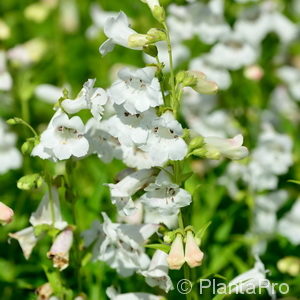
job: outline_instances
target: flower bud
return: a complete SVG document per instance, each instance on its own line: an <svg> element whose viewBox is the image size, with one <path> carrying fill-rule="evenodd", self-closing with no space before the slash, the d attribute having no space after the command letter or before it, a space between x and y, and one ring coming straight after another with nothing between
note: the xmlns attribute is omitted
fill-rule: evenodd
<svg viewBox="0 0 300 300"><path fill-rule="evenodd" d="M283 258L278 261L277 266L280 272L282 273L286 273L292 276L298 276L300 273L300 259L297 257L289 256Z"/></svg>
<svg viewBox="0 0 300 300"><path fill-rule="evenodd" d="M217 92L218 88L217 84L214 82L206 79L206 75L204 73L196 71L187 71L188 74L193 75L195 79L195 83L193 83L190 85L188 85L188 81L185 85L186 86L190 86L196 91L199 93L204 94L213 94Z"/></svg>
<svg viewBox="0 0 300 300"><path fill-rule="evenodd" d="M34 188L38 188L42 185L43 181L43 179L40 175L40 174L35 173L35 174L26 175L20 178L17 183L17 187L20 189L25 190L29 190Z"/></svg>
<svg viewBox="0 0 300 300"><path fill-rule="evenodd" d="M204 138L202 136L198 136L194 138L193 138L189 144L189 150L193 150L202 146L203 146L204 142Z"/></svg>
<svg viewBox="0 0 300 300"><path fill-rule="evenodd" d="M21 150L23 154L30 154L35 146L38 144L38 139L36 138L28 138L25 143L23 143L22 147L21 145Z"/></svg>
<svg viewBox="0 0 300 300"><path fill-rule="evenodd" d="M16 117L9 119L5 122L10 125L22 124L25 122L21 119Z"/></svg>
<svg viewBox="0 0 300 300"><path fill-rule="evenodd" d="M128 38L128 46L134 48L138 47L142 47L148 44L149 42L149 36L146 34L142 34L134 33L136 34L131 34Z"/></svg>
<svg viewBox="0 0 300 300"><path fill-rule="evenodd" d="M163 41L166 40L166 36L165 32L159 29L155 28L152 28L147 32L149 43L155 43L159 41Z"/></svg>
<svg viewBox="0 0 300 300"><path fill-rule="evenodd" d="M14 215L14 213L12 209L6 205L4 203L0 202L0 223L7 224L11 222Z"/></svg>
<svg viewBox="0 0 300 300"><path fill-rule="evenodd" d="M51 259L53 262L53 266L57 268L61 271L67 268L69 264L69 252L73 242L73 232L71 228L67 228L58 235L55 240L51 247L50 251L47 253L47 257Z"/></svg>
<svg viewBox="0 0 300 300"><path fill-rule="evenodd" d="M207 157L207 150L203 148L197 148L199 149L195 149L194 152L193 150L191 154L201 158L206 157ZM219 153L217 157L217 152L215 157L215 159L219 159L220 157L220 156Z"/></svg>
<svg viewBox="0 0 300 300"><path fill-rule="evenodd" d="M203 253L198 246L195 239L193 234L192 231L188 231L187 234L187 236L185 248L185 260L190 267L193 268L201 265L202 263L203 258L204 254Z"/></svg>
<svg viewBox="0 0 300 300"><path fill-rule="evenodd" d="M183 243L182 236L181 234L177 234L171 246L171 247L167 260L169 267L169 269L175 270L179 270L185 262L184 255Z"/></svg>
<svg viewBox="0 0 300 300"><path fill-rule="evenodd" d="M155 18L158 22L163 23L165 20L165 11L163 7L161 6L156 5L152 11L152 13Z"/></svg>
<svg viewBox="0 0 300 300"><path fill-rule="evenodd" d="M258 81L263 77L264 73L263 69L258 65L251 65L253 66L248 66L244 71L244 76L250 80L257 81Z"/></svg>
<svg viewBox="0 0 300 300"><path fill-rule="evenodd" d="M208 137L204 138L205 146L203 147L207 150L206 157L212 159L218 159L222 156L233 160L239 160L245 158L248 154L249 153L247 148L243 146L242 147L243 141L243 136L240 134L232 138L228 139L221 138L217 137Z"/></svg>

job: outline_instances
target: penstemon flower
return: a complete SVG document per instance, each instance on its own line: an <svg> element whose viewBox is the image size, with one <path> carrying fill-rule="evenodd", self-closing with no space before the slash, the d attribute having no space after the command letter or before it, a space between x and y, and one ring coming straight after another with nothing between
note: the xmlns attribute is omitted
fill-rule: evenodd
<svg viewBox="0 0 300 300"><path fill-rule="evenodd" d="M68 267L69 263L69 252L72 246L73 242L73 231L71 228L67 228L59 234L55 239L51 247L51 248L47 254L48 258L50 258L53 262L53 266L57 268L61 271Z"/></svg>
<svg viewBox="0 0 300 300"><path fill-rule="evenodd" d="M136 47L129 47L129 37L132 35L137 34L137 32L130 28L128 18L124 12L120 12L116 17L111 17L107 19L104 25L104 31L108 39L100 46L99 51L101 55L105 55L113 50L116 43L117 44L129 48L137 50L142 50L142 46ZM145 42L146 44L146 39Z"/></svg>
<svg viewBox="0 0 300 300"><path fill-rule="evenodd" d="M61 213L60 206L59 198L57 190L53 188L45 194L40 203L36 211L37 212L32 213L30 218L29 221L31 225L35 227L39 225L51 225L56 228L60 230L62 230L67 226L67 222L63 221Z"/></svg>
<svg viewBox="0 0 300 300"><path fill-rule="evenodd" d="M147 279L145 279L147 284L148 284L152 287L157 286L164 290L166 292L170 292L168 291L174 289L172 282L169 276L168 275L168 266L167 259L168 255L164 252L160 250L156 250L153 256L148 269L149 270L143 271L140 273Z"/></svg>
<svg viewBox="0 0 300 300"><path fill-rule="evenodd" d="M118 210L119 214L124 215L131 215L135 210L135 206L133 201L132 196L141 189L148 183L150 183L153 179L154 172L150 169L140 170L133 173L127 176L120 181L116 184L108 184L111 193L112 203L116 205Z"/></svg>
<svg viewBox="0 0 300 300"><path fill-rule="evenodd" d="M196 242L195 238L192 232L190 231L187 232L187 233L185 249L185 260L190 267L193 268L201 265L202 263L203 258L204 254L203 253L199 248L199 247Z"/></svg>
<svg viewBox="0 0 300 300"><path fill-rule="evenodd" d="M157 231L158 226L153 224L146 224L136 225L112 223L106 214L102 213L104 220L103 225L95 224L92 231L88 231L83 233L86 241L85 245L89 246L93 239L97 241L94 246L93 252L95 260L105 261L109 266L117 270L120 275L126 277L131 275L138 270L143 270L147 268L149 264L149 259L144 250L143 245L147 239Z"/></svg>
<svg viewBox="0 0 300 300"><path fill-rule="evenodd" d="M95 79L89 79L84 85L82 89L78 95L75 100L67 99L61 102L61 106L67 113L72 114L76 113L84 109L89 109L96 120L100 121L102 117L104 110L104 105L108 102L108 98L105 90L101 88L94 88Z"/></svg>
<svg viewBox="0 0 300 300"><path fill-rule="evenodd" d="M225 139L214 137L208 137L204 138L205 146L205 148L207 152L207 157L209 157L217 159L221 156L232 159L233 160L238 160L243 158L247 156L248 154L248 150L246 147L242 146L243 142L243 137L242 135L238 135L230 139Z"/></svg>
<svg viewBox="0 0 300 300"><path fill-rule="evenodd" d="M0 223L6 224L11 222L14 215L14 214L13 210L2 202L0 200Z"/></svg>
<svg viewBox="0 0 300 300"><path fill-rule="evenodd" d="M47 129L42 133L41 137L40 142L33 150L32 155L41 157L43 159L63 160L71 157L72 156L79 157L83 157L88 153L89 145L87 140L84 135L85 131L85 127L81 119L77 116L75 116L69 119L69 118L66 114L59 110L55 114L51 120L49 125Z"/></svg>
<svg viewBox="0 0 300 300"><path fill-rule="evenodd" d="M164 170L160 172L155 181L155 183L150 183L149 186L144 189L146 192L140 199L144 206L159 214L163 216L177 215L181 207L188 206L191 202L191 196L188 192L181 188L176 184L172 183L169 175Z"/></svg>
<svg viewBox="0 0 300 300"><path fill-rule="evenodd" d="M9 236L14 239L16 239L19 243L22 250L25 258L28 259L29 259L30 256L34 247L35 247L38 241L38 236L37 238L34 232L34 227L31 226L14 233L10 233Z"/></svg>
<svg viewBox="0 0 300 300"><path fill-rule="evenodd" d="M163 101L159 81L155 76L156 68L154 67L145 67L145 68L133 70L134 69L125 68L121 69L118 73L119 80L118 80L111 86L109 90L109 94L111 98L114 103L119 105L123 105L126 111L133 115L139 113L144 112L151 107L156 107L162 105Z"/></svg>
<svg viewBox="0 0 300 300"><path fill-rule="evenodd" d="M185 262L184 252L182 235L181 234L177 234L171 246L171 248L168 256L167 259L168 264L170 269L175 270L179 270Z"/></svg>

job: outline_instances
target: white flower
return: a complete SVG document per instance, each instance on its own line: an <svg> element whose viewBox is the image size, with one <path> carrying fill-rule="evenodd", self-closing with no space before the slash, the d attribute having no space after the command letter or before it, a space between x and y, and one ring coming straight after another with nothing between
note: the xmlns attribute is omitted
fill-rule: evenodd
<svg viewBox="0 0 300 300"><path fill-rule="evenodd" d="M96 153L100 159L106 163L110 162L114 158L121 159L122 155L122 151L118 139L109 134L109 128L114 125L110 122L114 120L111 119L107 120L103 120L99 122L92 117L86 124L86 132L85 136L89 143L89 153Z"/></svg>
<svg viewBox="0 0 300 300"><path fill-rule="evenodd" d="M116 44L132 49L138 50L142 50L142 47L129 47L128 40L129 36L133 34L137 34L136 30L131 29L126 15L124 12L120 12L116 17L111 17L106 20L104 27L104 32L108 39L100 46L99 51L101 55L105 55L109 52L111 52Z"/></svg>
<svg viewBox="0 0 300 300"><path fill-rule="evenodd" d="M59 110L55 114L51 120L46 130L42 134L40 140L40 144L35 147L32 152L32 155L39 156L44 159L47 158L62 160L70 158L71 156L80 157L84 156L88 153L89 145L87 139L84 137L85 127L81 119L77 116L70 118L64 113Z"/></svg>
<svg viewBox="0 0 300 300"><path fill-rule="evenodd" d="M207 151L207 155L213 157L211 158L216 157L217 158L221 156L234 160L238 160L243 158L247 156L248 154L248 150L246 147L242 146L243 142L243 136L241 135L236 135L236 136L230 139L226 139L215 137L205 137L204 140L205 144L205 148Z"/></svg>
<svg viewBox="0 0 300 300"><path fill-rule="evenodd" d="M167 171L162 170L157 177L154 183L149 184L145 189L146 193L140 197L140 201L147 207L153 210L156 210L158 214L165 215L177 215L181 207L188 206L191 202L191 196L188 192L181 188L176 184L172 183L170 176L165 172Z"/></svg>
<svg viewBox="0 0 300 300"><path fill-rule="evenodd" d="M143 216L144 212L143 211L143 207L142 203L138 200L136 200L134 204L135 204L135 211L132 215L126 216L118 216L118 222L122 222L128 224L132 224L134 225L141 224L143 220ZM150 222L154 224L156 222ZM147 223L149 222L144 222Z"/></svg>
<svg viewBox="0 0 300 300"><path fill-rule="evenodd" d="M0 200L0 223L5 224L7 224L11 222L14 215L14 211L9 207L2 202Z"/></svg>
<svg viewBox="0 0 300 300"><path fill-rule="evenodd" d="M8 91L11 89L12 85L12 78L10 74L7 70L6 63L6 55L4 51L0 51L0 91Z"/></svg>
<svg viewBox="0 0 300 300"><path fill-rule="evenodd" d="M33 249L38 241L38 237L35 236L34 231L34 227L31 226L17 232L8 234L10 237L16 239L19 243L22 250L25 258L28 259L30 256Z"/></svg>
<svg viewBox="0 0 300 300"><path fill-rule="evenodd" d="M143 270L147 268L149 264L149 257L145 254L143 245L148 238L158 229L158 225L150 224L135 225L112 223L106 214L102 213L104 221L102 228L97 227L100 234L100 237L94 246L93 252L95 260L105 261L111 267L117 270L120 275L125 277L131 275L138 270ZM90 231L88 241L91 242L92 235ZM86 233L82 234L86 236Z"/></svg>
<svg viewBox="0 0 300 300"><path fill-rule="evenodd" d="M300 86L299 88L300 82L300 70L296 68L288 66L285 66L278 69L278 76L279 76L281 80L283 80L288 87L289 90L292 96L293 97L297 100L300 101Z"/></svg>
<svg viewBox="0 0 300 300"><path fill-rule="evenodd" d="M299 197L292 207L290 211L285 214L279 221L278 228L278 232L282 235L286 237L293 245L299 245L300 243L300 237L299 233L300 227L300 199Z"/></svg>
<svg viewBox="0 0 300 300"><path fill-rule="evenodd" d="M163 297L154 295L146 293L136 292L138 293L128 293L120 294L111 286L107 288L106 293L109 299L112 300L155 300L162 300L165 298Z"/></svg>
<svg viewBox="0 0 300 300"><path fill-rule="evenodd" d="M9 49L7 53L10 60L17 65L24 66L40 61L40 60L46 51L47 47L46 43L43 39L39 38L35 38L28 41L23 44L17 45L13 48Z"/></svg>
<svg viewBox="0 0 300 300"><path fill-rule="evenodd" d="M16 140L16 135L7 131L7 125L0 118L0 141L1 139L0 148L0 174L4 174L6 172L11 169L16 169L20 167L22 163L22 157L20 152L15 148Z"/></svg>
<svg viewBox="0 0 300 300"><path fill-rule="evenodd" d="M149 153L152 158L156 163L157 166L161 166L169 160L182 160L186 156L187 152L187 146L185 142L181 137L183 134L183 130L181 124L176 120L171 112L167 111L162 115L153 120L152 125L152 131L147 140L146 144L139 147L141 149Z"/></svg>
<svg viewBox="0 0 300 300"><path fill-rule="evenodd" d="M162 289L167 293L171 290L174 289L172 282L169 276L168 275L168 265L167 260L168 254L160 250L156 250L153 256L149 266L148 270L139 272L145 277L146 282L149 286L153 287L157 286Z"/></svg>
<svg viewBox="0 0 300 300"><path fill-rule="evenodd" d="M124 215L129 215L133 214L135 210L135 206L132 197L135 193L141 189L147 184L153 180L153 175L154 173L152 169L146 169L144 170L140 170L132 173L124 178L116 184L108 184L110 191L111 195L112 203L116 205L118 210L119 214Z"/></svg>
<svg viewBox="0 0 300 300"><path fill-rule="evenodd" d="M254 218L252 232L259 234L272 234L275 232L277 224L277 217L276 213L278 210L288 198L288 193L284 190L278 190L268 194L258 195L255 200Z"/></svg>
<svg viewBox="0 0 300 300"><path fill-rule="evenodd" d="M267 288L269 294L274 300L276 295L268 279L266 279L266 272L265 268L263 264L260 260L259 257L256 257L256 262L253 268L239 275L229 282L228 287L232 293L244 293L247 289L251 289L259 287L262 288Z"/></svg>
<svg viewBox="0 0 300 300"><path fill-rule="evenodd" d="M252 153L252 160L256 162L256 166L260 164L260 169L264 169L273 174L278 175L285 174L288 170L292 163L292 142L291 138L287 135L277 133L269 124L265 124L263 131L259 137L259 142L258 146Z"/></svg>
<svg viewBox="0 0 300 300"><path fill-rule="evenodd" d="M146 111L151 107L155 107L159 106L163 104L163 100L158 79L155 77L156 67L145 67L145 68L133 70L134 69L125 68L121 69L118 73L119 80L114 83L109 90L109 94L113 102L119 105L123 105L126 111L127 111L131 114L135 114Z"/></svg>
<svg viewBox="0 0 300 300"><path fill-rule="evenodd" d="M122 145L129 146L142 145L146 143L151 132L150 130L152 122L156 118L156 114L154 109L150 109L142 113L139 113L132 115L125 110L122 106L114 105L118 114L110 118L107 125L108 131L111 135L117 138Z"/></svg>
<svg viewBox="0 0 300 300"><path fill-rule="evenodd" d="M50 84L41 84L36 87L34 92L36 97L47 103L54 104L59 100L59 98L63 96L63 89Z"/></svg>
<svg viewBox="0 0 300 300"><path fill-rule="evenodd" d="M236 22L235 26L235 30L240 34L244 36L246 40L255 45L259 44L263 40L267 34L271 32L275 32L279 37L282 43L289 43L297 37L298 29L296 24L295 24L285 16L278 11L277 3L269 1L265 1L261 5L256 7L256 10L251 9L245 10L241 18Z"/></svg>
<svg viewBox="0 0 300 300"><path fill-rule="evenodd" d="M145 206L144 211L144 221L145 223L158 224L162 224L166 225L169 229L174 229L178 228L178 219L177 214L171 215L163 215L159 213L158 212L156 209L152 209L148 207Z"/></svg>
<svg viewBox="0 0 300 300"><path fill-rule="evenodd" d="M241 67L250 65L254 63L258 55L257 51L250 45L246 43L242 37L239 34L233 33L224 37L222 41L215 45L207 56L208 61L217 66L231 70L236 70L241 68Z"/></svg>
<svg viewBox="0 0 300 300"><path fill-rule="evenodd" d="M98 33L103 30L105 23L108 18L116 18L118 14L117 12L105 11L101 8L99 4L95 3L92 3L90 9L90 13L93 24L88 28L86 32L86 36L89 38L93 38L97 37Z"/></svg>
<svg viewBox="0 0 300 300"><path fill-rule="evenodd" d="M47 254L47 257L51 259L53 262L53 266L61 271L68 267L69 263L69 252L72 246L73 240L73 232L70 228L66 228L66 229L57 235L51 247L51 248Z"/></svg>
<svg viewBox="0 0 300 300"><path fill-rule="evenodd" d="M197 133L202 136L213 136L226 137L231 136L237 133L233 121L226 111L218 109L217 111L215 108L217 103L217 99L215 95L200 95L192 89L187 87L185 90L183 95L182 108L183 115L190 129L194 130Z"/></svg>
<svg viewBox="0 0 300 300"><path fill-rule="evenodd" d="M61 213L60 206L59 197L57 189L53 187L50 192L48 190L46 193L43 197L36 211L37 212L32 213L29 221L34 227L39 225L48 224L46 225L51 225L60 230L62 230L67 226L67 222L63 221Z"/></svg>
<svg viewBox="0 0 300 300"><path fill-rule="evenodd" d="M223 90L224 90L228 89L231 84L231 79L230 74L225 68L219 67L215 65L208 60L209 57L207 55L203 55L203 56L191 60L189 67L190 70L195 70L203 72L207 77L208 79L213 81L217 83L218 87Z"/></svg>
<svg viewBox="0 0 300 300"><path fill-rule="evenodd" d="M149 169L149 168L157 166L157 161L151 157L150 153L147 152L141 149L137 146L131 146L121 145L122 155L122 159L123 161L128 167L140 169Z"/></svg>
<svg viewBox="0 0 300 300"><path fill-rule="evenodd" d="M93 116L96 120L100 121L102 117L104 110L104 105L108 102L108 98L104 89L100 88L94 88L95 79L90 79L84 84L82 89L78 95L75 100L68 99L64 100L61 104L64 110L68 113L73 114L78 112L83 109L90 109Z"/></svg>

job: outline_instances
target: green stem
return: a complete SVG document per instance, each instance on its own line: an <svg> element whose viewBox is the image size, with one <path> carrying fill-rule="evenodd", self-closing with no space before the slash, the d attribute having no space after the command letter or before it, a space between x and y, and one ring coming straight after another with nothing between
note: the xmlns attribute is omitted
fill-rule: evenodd
<svg viewBox="0 0 300 300"><path fill-rule="evenodd" d="M76 208L76 201L77 197L74 193L74 188L75 184L73 184L73 172L74 170L72 161L68 161L66 165L66 170L65 175L67 183L67 187L70 191L71 199L71 210L74 226L75 224L74 237L74 245L75 250L74 254L75 260L75 271L77 280L78 290L80 293L82 290L81 269L81 260L82 260L80 248L80 233L78 227L78 218Z"/></svg>
<svg viewBox="0 0 300 300"><path fill-rule="evenodd" d="M185 262L184 267L184 278L190 281L192 285L192 281L190 279L190 270L187 264ZM192 291L186 294L186 299L188 300L192 300Z"/></svg>
<svg viewBox="0 0 300 300"><path fill-rule="evenodd" d="M164 27L166 34L166 39L168 50L169 59L170 69L170 75L171 93L171 106L173 110L174 115L176 116L177 114L176 94L175 84L175 80L173 63L172 50L171 41L170 37L169 30L166 23L164 21L163 26Z"/></svg>
<svg viewBox="0 0 300 300"><path fill-rule="evenodd" d="M165 105L168 105L166 99L164 89L163 83L163 79L161 78L159 78L159 81L162 95L164 102ZM159 65L160 67L161 63L159 59L158 56L156 56L156 60L158 65ZM159 69L161 77L162 75L163 77L163 73L161 69Z"/></svg>

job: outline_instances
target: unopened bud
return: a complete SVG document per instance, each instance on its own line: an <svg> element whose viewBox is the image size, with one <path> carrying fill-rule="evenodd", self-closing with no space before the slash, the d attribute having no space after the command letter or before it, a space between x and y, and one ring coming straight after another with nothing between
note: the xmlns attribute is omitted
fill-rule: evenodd
<svg viewBox="0 0 300 300"><path fill-rule="evenodd" d="M202 263L203 258L204 254L203 253L199 248L197 244L193 234L192 231L188 231L187 234L185 249L185 260L190 267L193 268L201 265Z"/></svg>
<svg viewBox="0 0 300 300"><path fill-rule="evenodd" d="M7 224L11 222L14 215L14 213L12 209L0 201L0 223Z"/></svg>
<svg viewBox="0 0 300 300"><path fill-rule="evenodd" d="M200 149L195 149L194 152L193 150L191 154L198 157L202 158L206 157L207 151L207 150L203 148L198 148Z"/></svg>
<svg viewBox="0 0 300 300"><path fill-rule="evenodd" d="M170 269L177 270L178 270L181 268L185 261L184 256L184 252L182 236L181 234L177 234L171 246L171 247L167 260L168 264Z"/></svg>
<svg viewBox="0 0 300 300"><path fill-rule="evenodd" d="M290 274L288 275L294 276L298 276L300 273L300 259L297 257L290 256L282 258L278 261L277 266L280 271L280 272Z"/></svg>
<svg viewBox="0 0 300 300"><path fill-rule="evenodd" d="M17 187L20 189L24 190L28 190L36 188L38 188L42 185L43 181L43 179L40 174L35 173L35 174L26 175L20 178L17 183Z"/></svg>
<svg viewBox="0 0 300 300"><path fill-rule="evenodd" d="M38 142L37 140L39 139L33 138L28 138L25 143L23 143L22 147L21 145L21 150L23 154L30 154L35 146L36 146Z"/></svg>
<svg viewBox="0 0 300 300"><path fill-rule="evenodd" d="M217 84L214 82L206 79L206 75L204 73L196 71L187 71L187 73L193 76L194 76L194 83L190 84L192 85L185 84L185 86L190 86L196 91L199 93L204 94L213 94L217 92L218 88Z"/></svg>
<svg viewBox="0 0 300 300"><path fill-rule="evenodd" d="M158 5L156 5L152 11L152 13L154 17L158 22L163 23L165 20L165 11L163 7Z"/></svg>
<svg viewBox="0 0 300 300"><path fill-rule="evenodd" d="M159 29L155 28L152 28L147 32L149 43L155 43L159 41L163 41L166 40L166 36L165 32Z"/></svg>
<svg viewBox="0 0 300 300"><path fill-rule="evenodd" d="M203 146L204 142L204 138L200 136L196 136L198 137L193 138L189 144L189 149L192 150L193 150L202 146Z"/></svg>
<svg viewBox="0 0 300 300"><path fill-rule="evenodd" d="M135 48L136 47L142 47L148 44L149 42L149 36L146 34L141 34L135 33L137 34L131 34L128 38L128 46L131 47Z"/></svg>
<svg viewBox="0 0 300 300"><path fill-rule="evenodd" d="M9 119L5 122L10 125L23 124L23 120L19 118L15 117L10 119Z"/></svg>

